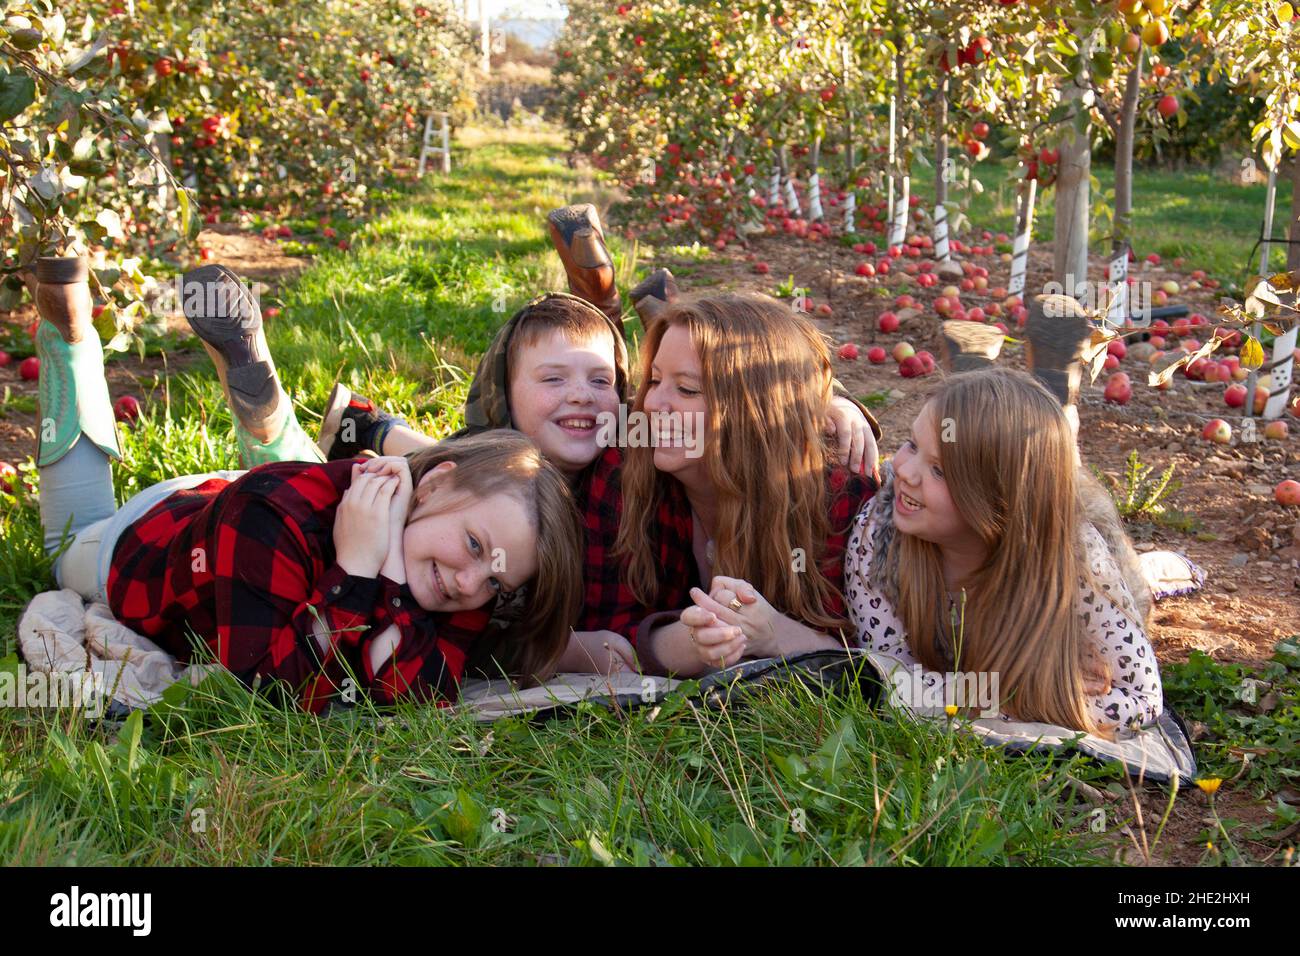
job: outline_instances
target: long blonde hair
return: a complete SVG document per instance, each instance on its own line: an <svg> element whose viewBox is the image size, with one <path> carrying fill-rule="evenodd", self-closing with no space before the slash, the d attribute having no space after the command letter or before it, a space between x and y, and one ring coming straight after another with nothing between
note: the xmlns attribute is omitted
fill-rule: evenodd
<svg viewBox="0 0 1300 956"><path fill-rule="evenodd" d="M983 545L987 559L965 582L957 613L950 616L939 546L911 535L895 532L890 545L889 565L898 568L899 613L918 661L929 670L998 673L1003 709L1021 719L1042 721L1107 735L1109 730L1095 724L1086 705L1085 670L1095 673L1102 666L1093 654L1078 604L1080 583L1094 583L1081 531L1091 512L1099 510L1092 483L1083 480L1076 463L1074 435L1058 401L1030 375L1007 369L991 369L953 375L927 397L936 425L953 436L938 443L940 463L953 504Z"/></svg>
<svg viewBox="0 0 1300 956"><path fill-rule="evenodd" d="M475 435L447 439L407 456L414 484L441 462L452 461L458 466L448 477L452 491L477 499L505 492L526 505L537 541L538 572L526 583L525 607L502 633L489 633L476 643L469 656L469 665L493 675L503 672L528 685L548 678L567 644L572 626L581 608L584 542L579 516L567 481L529 438L512 429L496 429ZM409 522L430 514L427 496L413 496Z"/></svg>
<svg viewBox="0 0 1300 956"><path fill-rule="evenodd" d="M677 302L650 326L640 347L641 374L632 409L643 412L654 359L666 331L675 325L687 328L702 368L702 390L707 404L706 437L702 461L719 499L714 573L742 578L756 587L773 606L811 626L834 630L846 625L845 619L826 610L837 605L838 593L819 566L829 532L824 418L832 387L832 368L826 343L809 321L768 296L728 294ZM627 557L628 586L642 603L652 607L659 593L657 555L646 543L655 540L659 507L674 478L655 471L652 448L628 448L622 468L623 513L614 553Z"/></svg>

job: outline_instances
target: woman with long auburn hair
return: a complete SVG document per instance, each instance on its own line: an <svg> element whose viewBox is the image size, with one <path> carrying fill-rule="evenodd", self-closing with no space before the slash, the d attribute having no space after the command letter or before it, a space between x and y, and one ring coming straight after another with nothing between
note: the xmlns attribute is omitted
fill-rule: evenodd
<svg viewBox="0 0 1300 956"><path fill-rule="evenodd" d="M833 465L823 430L834 379L827 345L808 320L775 300L761 295L718 295L673 304L652 324L640 346L641 376L630 415L649 420L650 440L607 450L588 486L586 604L581 629L627 633L646 669L685 676L734 663L743 656L775 656L844 645L837 633L848 625L841 590L844 548L851 519L873 492L876 482Z"/></svg>
<svg viewBox="0 0 1300 956"><path fill-rule="evenodd" d="M954 672L997 675L1000 712L1013 719L1046 722L1111 737L1121 727L1152 722L1163 710L1157 658L1143 628L1151 598L1116 513L1104 491L1076 464L1074 435L1059 403L1029 375L1004 368L953 375L931 392L878 495L857 518L846 556L846 591L860 644L909 666L920 664L929 677Z"/></svg>

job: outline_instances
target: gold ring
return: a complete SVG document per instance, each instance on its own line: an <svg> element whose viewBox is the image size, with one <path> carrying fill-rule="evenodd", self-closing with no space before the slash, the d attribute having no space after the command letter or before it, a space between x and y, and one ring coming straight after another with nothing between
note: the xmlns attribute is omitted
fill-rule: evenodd
<svg viewBox="0 0 1300 956"><path fill-rule="evenodd" d="M731 602L729 602L729 607L736 611L742 610L743 606L742 602L737 598L733 598Z"/></svg>

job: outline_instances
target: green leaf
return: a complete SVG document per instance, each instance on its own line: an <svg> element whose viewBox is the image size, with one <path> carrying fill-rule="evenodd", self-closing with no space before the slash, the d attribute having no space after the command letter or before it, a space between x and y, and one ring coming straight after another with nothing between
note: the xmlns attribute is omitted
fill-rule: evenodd
<svg viewBox="0 0 1300 956"><path fill-rule="evenodd" d="M2 73L0 77L0 122L6 122L13 119L22 113L34 102L36 90L34 81L24 73Z"/></svg>

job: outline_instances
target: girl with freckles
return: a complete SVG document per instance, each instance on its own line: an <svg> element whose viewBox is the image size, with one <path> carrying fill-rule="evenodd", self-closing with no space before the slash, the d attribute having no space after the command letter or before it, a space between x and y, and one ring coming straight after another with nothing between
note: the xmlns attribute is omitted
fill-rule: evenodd
<svg viewBox="0 0 1300 956"><path fill-rule="evenodd" d="M1030 375L1003 368L952 375L931 393L888 471L880 493L856 518L846 557L845 591L859 644L908 668L920 664L928 682L953 671L998 674L1002 717L1042 722L1112 737L1129 727L1153 722L1163 710L1157 659L1144 628L1151 597L1110 498L1077 463L1073 433L1059 403Z"/></svg>

